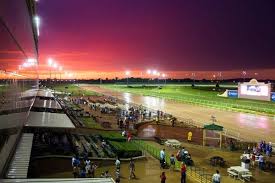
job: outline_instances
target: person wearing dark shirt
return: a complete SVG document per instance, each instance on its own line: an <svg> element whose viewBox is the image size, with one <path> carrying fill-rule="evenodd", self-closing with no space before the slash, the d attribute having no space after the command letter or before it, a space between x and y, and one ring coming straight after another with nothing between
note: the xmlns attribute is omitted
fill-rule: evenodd
<svg viewBox="0 0 275 183"><path fill-rule="evenodd" d="M186 167L185 163L182 162L181 169L181 183L186 183Z"/></svg>
<svg viewBox="0 0 275 183"><path fill-rule="evenodd" d="M161 176L160 174L161 183L165 183L166 181L166 177L165 172L162 172Z"/></svg>

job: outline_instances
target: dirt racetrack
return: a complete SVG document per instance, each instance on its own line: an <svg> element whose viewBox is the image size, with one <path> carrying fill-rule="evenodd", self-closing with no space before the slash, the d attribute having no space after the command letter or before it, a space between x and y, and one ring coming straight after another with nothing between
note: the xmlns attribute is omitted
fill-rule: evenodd
<svg viewBox="0 0 275 183"><path fill-rule="evenodd" d="M85 89L94 91L115 97L131 103L142 105L155 110L160 110L173 115L179 118L185 118L192 119L201 125L210 123L211 115L215 116L217 120L216 124L222 125L227 133L236 136L240 136L242 139L250 141L258 141L263 140L275 143L275 115L273 118L267 116L250 114L238 112L225 111L206 107L188 104L178 102L161 98L146 96L139 95L130 93L119 92L104 88L94 85L83 84L79 86Z"/></svg>

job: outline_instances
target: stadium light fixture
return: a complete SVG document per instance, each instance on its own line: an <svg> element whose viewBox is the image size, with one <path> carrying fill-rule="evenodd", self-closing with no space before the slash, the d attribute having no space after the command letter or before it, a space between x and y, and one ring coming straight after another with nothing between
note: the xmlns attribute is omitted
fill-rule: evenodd
<svg viewBox="0 0 275 183"><path fill-rule="evenodd" d="M48 60L48 65L51 66L52 66L53 62L53 60L54 59L50 58Z"/></svg>
<svg viewBox="0 0 275 183"><path fill-rule="evenodd" d="M53 63L53 68L55 68L55 70L58 66L58 64L57 63Z"/></svg>
<svg viewBox="0 0 275 183"><path fill-rule="evenodd" d="M37 32L37 36L39 36L40 32L39 33L40 19L37 15L35 16L34 17L34 22L36 26Z"/></svg>
<svg viewBox="0 0 275 183"><path fill-rule="evenodd" d="M130 71L126 71L125 74L127 76L131 75L130 74Z"/></svg>

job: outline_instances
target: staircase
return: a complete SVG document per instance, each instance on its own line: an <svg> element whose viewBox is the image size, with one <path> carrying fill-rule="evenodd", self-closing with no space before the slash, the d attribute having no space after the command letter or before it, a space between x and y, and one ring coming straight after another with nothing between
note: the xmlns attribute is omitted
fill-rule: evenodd
<svg viewBox="0 0 275 183"><path fill-rule="evenodd" d="M6 175L7 178L27 178L28 172L29 163L30 159L32 146L33 140L33 134L31 133L23 133L23 134L17 147L15 154L9 167L8 171Z"/></svg>

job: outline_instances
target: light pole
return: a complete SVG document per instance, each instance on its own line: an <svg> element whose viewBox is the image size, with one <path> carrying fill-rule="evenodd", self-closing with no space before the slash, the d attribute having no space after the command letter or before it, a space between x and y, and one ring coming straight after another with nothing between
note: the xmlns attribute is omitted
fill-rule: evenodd
<svg viewBox="0 0 275 183"><path fill-rule="evenodd" d="M51 80L51 70L53 63L53 61L50 57L48 60L48 65L50 68L50 82Z"/></svg>
<svg viewBox="0 0 275 183"><path fill-rule="evenodd" d="M153 70L152 73L153 76L157 76L158 73L157 70ZM154 79L155 81L155 78ZM156 82L155 83L156 85Z"/></svg>
<svg viewBox="0 0 275 183"><path fill-rule="evenodd" d="M193 82L192 87L196 86L195 85L195 73L192 73Z"/></svg>
<svg viewBox="0 0 275 183"><path fill-rule="evenodd" d="M55 69L59 68L58 67L58 64L57 63L53 63L53 68ZM56 78L56 70L55 71L55 80Z"/></svg>
<svg viewBox="0 0 275 183"><path fill-rule="evenodd" d="M148 84L149 86L150 77L152 76L150 76L152 72L150 69L146 71L148 72L147 73L149 76L148 80Z"/></svg>
<svg viewBox="0 0 275 183"><path fill-rule="evenodd" d="M166 86L166 74L163 73L162 76L163 79L164 77L164 83Z"/></svg>
<svg viewBox="0 0 275 183"><path fill-rule="evenodd" d="M159 81L160 73L158 71L157 73L156 76L157 74L157 79L158 87L161 87L159 85Z"/></svg>
<svg viewBox="0 0 275 183"><path fill-rule="evenodd" d="M64 67L60 66L59 66L58 70L59 68L60 78L60 83L61 81L61 74L63 70L63 68Z"/></svg>
<svg viewBox="0 0 275 183"><path fill-rule="evenodd" d="M128 79L130 74L130 71L126 71L125 74L127 78L127 87L129 83Z"/></svg>
<svg viewBox="0 0 275 183"><path fill-rule="evenodd" d="M242 71L243 78L243 82L245 82L245 77L247 73L245 72L247 71Z"/></svg>

